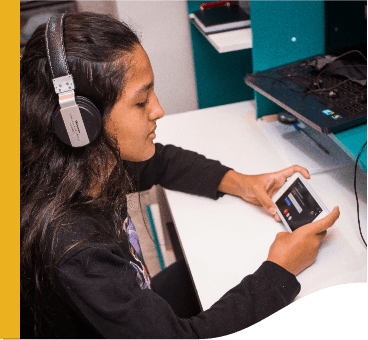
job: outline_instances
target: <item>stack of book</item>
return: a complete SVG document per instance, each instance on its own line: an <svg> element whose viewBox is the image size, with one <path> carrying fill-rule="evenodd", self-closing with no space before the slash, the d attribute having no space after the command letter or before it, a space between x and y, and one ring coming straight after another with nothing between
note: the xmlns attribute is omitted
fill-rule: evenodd
<svg viewBox="0 0 368 340"><path fill-rule="evenodd" d="M193 24L205 34L210 34L222 32L237 29L247 28L250 27L250 17L239 5L238 1L221 1L217 2L211 3L199 10L190 14L189 17Z"/></svg>

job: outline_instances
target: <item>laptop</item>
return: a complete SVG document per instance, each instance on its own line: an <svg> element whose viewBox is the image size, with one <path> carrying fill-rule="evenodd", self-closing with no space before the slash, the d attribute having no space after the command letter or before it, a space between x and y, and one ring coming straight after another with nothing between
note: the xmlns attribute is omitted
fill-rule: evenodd
<svg viewBox="0 0 368 340"><path fill-rule="evenodd" d="M326 49L327 54L316 56L264 71L246 75L244 79L246 84L287 111L317 130L326 134L338 132L367 122L367 73L366 20L365 16L366 2L335 2L325 1ZM344 40L335 33L340 24L352 32ZM349 24L349 16L354 21L356 25ZM357 12L362 18L359 23Z"/></svg>

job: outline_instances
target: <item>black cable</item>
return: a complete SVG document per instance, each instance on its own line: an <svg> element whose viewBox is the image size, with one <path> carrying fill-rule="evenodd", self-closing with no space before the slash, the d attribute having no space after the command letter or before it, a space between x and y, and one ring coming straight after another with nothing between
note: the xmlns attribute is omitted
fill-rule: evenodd
<svg viewBox="0 0 368 340"><path fill-rule="evenodd" d="M336 87L339 86L348 81L358 81L362 79L351 79L349 78L334 86L333 88L327 89L320 88L319 83L320 75L329 69L327 69L327 68L323 70L317 75L316 82L318 86L320 91L327 91L332 90ZM343 69L351 67L357 68L356 67L365 67L367 66L363 64L360 64L356 65L346 65L335 68L336 69Z"/></svg>
<svg viewBox="0 0 368 340"><path fill-rule="evenodd" d="M360 79L347 79L331 88L327 89L321 89L319 85L319 79L321 74L325 72L328 68L323 69L325 70L320 70L319 74L317 76L316 82L319 89L319 91L328 91L332 90L337 87L350 80L352 81L356 81ZM332 63L337 60L349 54L354 53L359 53L367 62L367 58L364 56L365 55L358 50L353 50L346 52L336 57ZM345 65L337 68L337 69L350 67L365 66L367 66L363 64L360 64L356 65ZM316 92L311 89L310 93L311 92ZM324 66L325 67L328 65Z"/></svg>
<svg viewBox="0 0 368 340"><path fill-rule="evenodd" d="M141 197L140 182L138 174L138 168L136 162L135 165L133 169L132 170L137 177L137 181L135 186L134 183L133 185L134 181L130 181L131 191L134 194L138 194L138 198L139 208L141 213L144 226L149 237L155 245L155 242L151 233L146 223L146 219L145 217L146 215L143 210L142 206ZM145 211L146 211L147 214L147 208ZM128 178L130 178L129 176L128 174Z"/></svg>
<svg viewBox="0 0 368 340"><path fill-rule="evenodd" d="M364 148L367 144L367 142L365 142L365 143L360 150L360 151L356 159L355 165L354 182L354 189L357 205L357 213L358 223L360 234L361 237L366 247L367 247L367 244L362 234L360 223L359 210L359 202L357 192L356 183L357 167L359 158Z"/></svg>
<svg viewBox="0 0 368 340"><path fill-rule="evenodd" d="M279 82L281 83L290 90L294 92L307 95L307 94L316 93L318 94L322 91L330 91L343 84L349 81L351 79L347 79L337 84L330 88L326 89L312 89L311 90L310 85L306 85L307 89L302 90L298 90L290 86L284 81L282 80L292 77L297 77L300 75L294 75L284 76L284 77L280 79L275 77L257 74L256 77L258 78L271 79L275 81L272 85L273 86L275 82Z"/></svg>
<svg viewBox="0 0 368 340"><path fill-rule="evenodd" d="M140 191L138 191L139 206L142 214L142 217L146 231L153 243L155 244L155 240L154 240L152 235L147 226L145 218L145 214L144 214L141 202L141 198ZM147 213L147 208L146 211Z"/></svg>
<svg viewBox="0 0 368 340"><path fill-rule="evenodd" d="M348 79L344 80L337 84L332 87L326 89L320 87L318 83L319 77L320 74L326 70L324 70L318 74L317 79L317 84L319 88L317 89L312 89L311 90L310 85L306 85L307 89L301 90L301 91L291 87L284 81L283 80L294 77L303 77L303 76L299 74L283 76L281 79L275 77L257 74L255 76L259 78L270 79L274 80L275 82L279 82L283 84L289 89L294 92L304 94L314 93L318 93L322 91L330 91L349 81L353 81L356 79ZM345 65L337 68L345 68L352 67L352 66L356 67L356 65ZM364 65L357 65L360 66L366 66Z"/></svg>
<svg viewBox="0 0 368 340"><path fill-rule="evenodd" d="M317 76L317 83L318 89L311 89L309 84L306 89L302 91L299 91L289 86L285 82L280 79L269 76L259 75L257 75L257 77L273 79L276 81L283 83L287 88L297 93L317 93L321 91L330 91L350 80L351 81L355 81L358 79L349 79L349 78L341 82L330 88L326 89L324 89L320 88L320 86L318 82L320 75L326 71L326 68L325 70L321 70ZM347 52L346 52L337 57L334 61L352 53L359 53L367 62L367 58L358 50L352 50ZM306 77L300 74L292 74L290 75L284 76L283 79L285 79L293 77ZM359 64L357 65L345 65L337 68L344 68L362 66L367 66L363 64Z"/></svg>
<svg viewBox="0 0 368 340"><path fill-rule="evenodd" d="M357 50L352 50L347 52L346 52L338 56L335 60L339 59L343 57L348 54L356 52L357 53L359 53L367 62L367 59L363 53L361 51Z"/></svg>

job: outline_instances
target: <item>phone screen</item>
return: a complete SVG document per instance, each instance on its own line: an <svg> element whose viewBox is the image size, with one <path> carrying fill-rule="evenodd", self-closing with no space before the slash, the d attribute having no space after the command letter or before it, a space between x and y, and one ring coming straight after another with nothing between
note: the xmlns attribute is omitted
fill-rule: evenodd
<svg viewBox="0 0 368 340"><path fill-rule="evenodd" d="M304 225L312 222L322 211L322 209L298 177L295 181L286 191L275 203L292 230L294 230Z"/></svg>

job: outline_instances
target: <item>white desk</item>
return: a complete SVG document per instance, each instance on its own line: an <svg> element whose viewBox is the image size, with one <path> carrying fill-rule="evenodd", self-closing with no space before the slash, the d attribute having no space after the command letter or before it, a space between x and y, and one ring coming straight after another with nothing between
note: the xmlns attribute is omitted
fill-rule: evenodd
<svg viewBox="0 0 368 340"><path fill-rule="evenodd" d="M203 309L207 309L227 291L241 281L243 277L254 272L267 257L269 248L278 232L285 231L282 224L275 221L264 213L263 209L247 203L236 197L226 195L217 201L173 191L165 190L166 194ZM276 149L259 131L256 124L254 102L250 101L167 116L158 122L156 143L172 144L201 153L210 158L219 160L224 164L241 173L254 174L276 171L286 167L282 158L278 156ZM343 169L313 175L309 182L330 210L337 204L340 208L340 217L321 244L319 256L313 265L298 276L302 289L297 299L320 289L343 283L367 282L367 251L360 237L357 223L356 204L353 187L353 165ZM358 189L360 208L360 218L364 237L367 238L366 174L358 167Z"/></svg>

